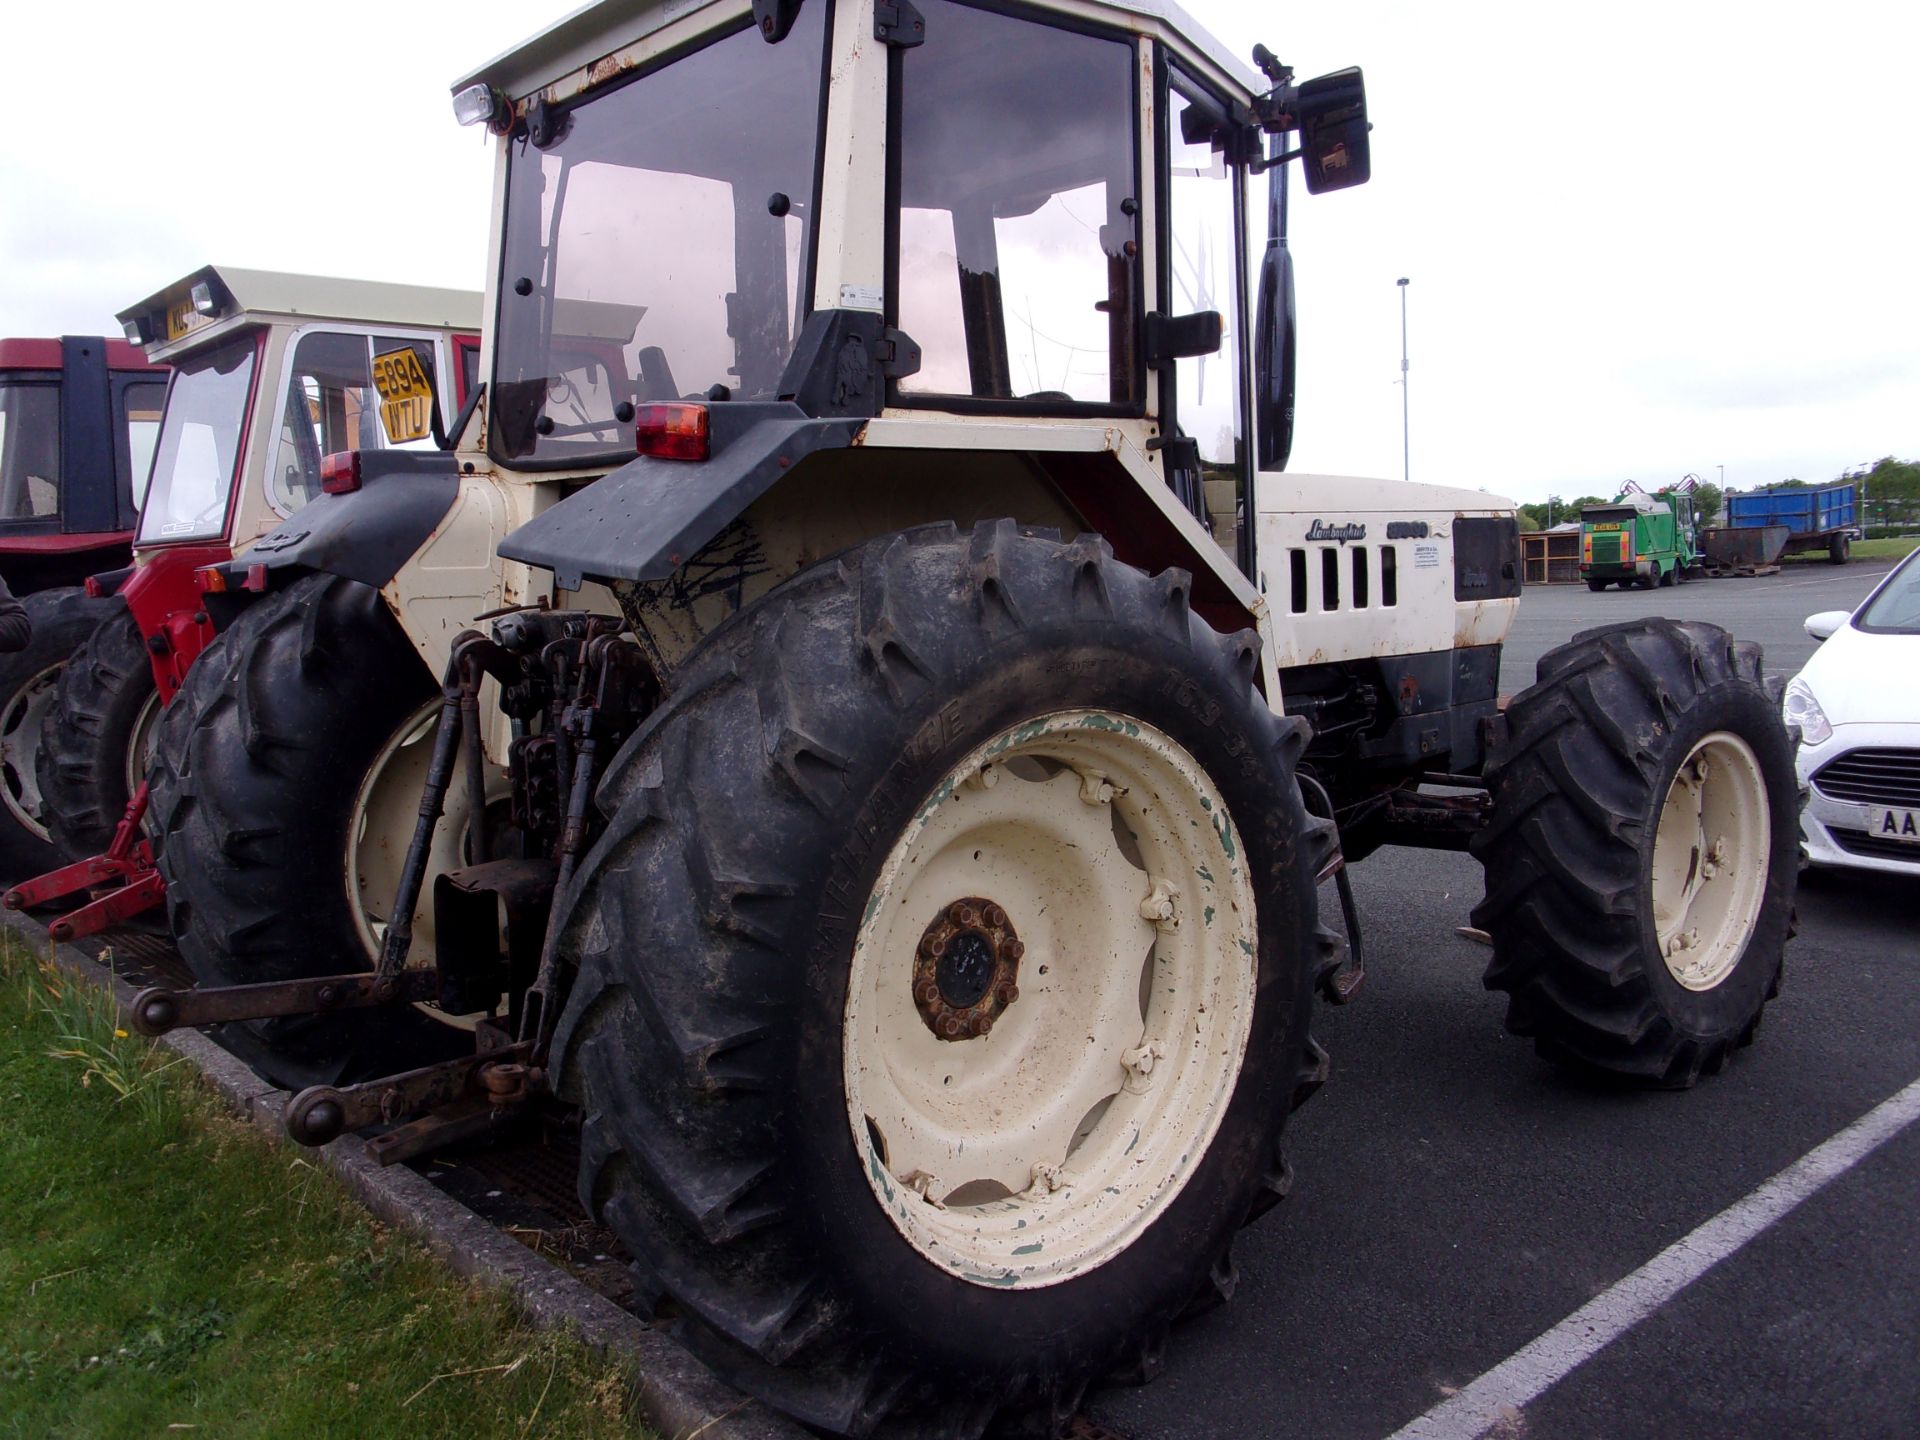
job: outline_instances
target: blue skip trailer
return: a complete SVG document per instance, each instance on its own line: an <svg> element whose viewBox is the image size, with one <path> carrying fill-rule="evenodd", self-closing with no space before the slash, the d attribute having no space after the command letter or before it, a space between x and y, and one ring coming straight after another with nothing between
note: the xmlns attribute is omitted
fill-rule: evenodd
<svg viewBox="0 0 1920 1440"><path fill-rule="evenodd" d="M1753 573L1753 567L1769 567L1782 556L1826 549L1831 563L1842 564L1849 559L1852 540L1858 536L1855 485L1848 483L1822 487L1796 487L1729 495L1727 499L1728 525L1702 533L1702 545L1710 570Z"/></svg>

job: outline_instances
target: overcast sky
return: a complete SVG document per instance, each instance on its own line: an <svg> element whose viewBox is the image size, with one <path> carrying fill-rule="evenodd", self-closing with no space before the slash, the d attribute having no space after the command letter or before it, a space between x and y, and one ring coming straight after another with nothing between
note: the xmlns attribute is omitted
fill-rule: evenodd
<svg viewBox="0 0 1920 1440"><path fill-rule="evenodd" d="M1919 112L1910 71L1920 47L1920 7L1909 3L1467 3L1276 4L1189 0L1188 7L1242 54L1262 40L1305 76L1355 63L1365 68L1374 129L1371 185L1295 202L1293 224L1302 325L1296 470L1401 474L1400 275L1409 277L1412 476L1534 500L1700 476L1745 488L1794 475L1815 482L1886 453L1920 457ZM114 332L113 312L205 262L466 287L482 284L491 154L481 135L453 124L447 83L569 8L501 0L332 0L328 5L69 3L10 7L0 26L0 81L14 119L0 155L0 334Z"/></svg>

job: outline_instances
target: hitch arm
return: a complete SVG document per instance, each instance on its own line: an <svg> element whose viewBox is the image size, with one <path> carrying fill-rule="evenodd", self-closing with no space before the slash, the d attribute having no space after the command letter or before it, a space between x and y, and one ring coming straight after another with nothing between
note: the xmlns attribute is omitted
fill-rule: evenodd
<svg viewBox="0 0 1920 1440"><path fill-rule="evenodd" d="M530 1047L521 1042L347 1087L312 1086L290 1099L284 1122L290 1138L303 1145L319 1147L346 1132L377 1123L407 1122L477 1100L490 1112L518 1108L540 1084L541 1074L525 1065Z"/></svg>
<svg viewBox="0 0 1920 1440"><path fill-rule="evenodd" d="M177 990L158 985L141 990L127 1006L125 1017L130 1030L155 1038L175 1029L434 1000L438 992L438 976L433 971L405 971L384 978L370 972L248 985Z"/></svg>

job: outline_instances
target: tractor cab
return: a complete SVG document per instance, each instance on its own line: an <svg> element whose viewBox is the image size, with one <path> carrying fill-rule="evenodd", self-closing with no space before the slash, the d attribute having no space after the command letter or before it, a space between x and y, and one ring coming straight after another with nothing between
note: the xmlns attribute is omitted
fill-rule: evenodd
<svg viewBox="0 0 1920 1440"><path fill-rule="evenodd" d="M76 583L92 570L125 561L156 433L167 379L166 368L119 339L72 337L0 340L0 572L16 595Z"/></svg>
<svg viewBox="0 0 1920 1440"><path fill-rule="evenodd" d="M1254 70L1169 6L1117 3L1015 12L939 0L918 4L592 5L458 82L455 113L498 136L497 286L483 361L491 393L458 441L480 487L509 488L503 598L607 609L605 589L660 584L691 557L730 579L658 618L656 642L671 657L810 558L892 525L963 510L1107 535L1124 558L1172 550L1196 571L1196 604L1218 623L1266 623L1262 590L1287 580L1259 558L1255 475L1282 467L1291 444L1294 338L1285 190L1296 168L1312 192L1362 183L1370 173L1364 90L1357 70L1300 83L1264 49ZM639 545L609 517L641 512L661 522ZM669 461L697 455L715 462L696 476Z"/></svg>
<svg viewBox="0 0 1920 1440"><path fill-rule="evenodd" d="M479 341L477 297L471 293L341 279L207 266L120 313L128 338L175 369L138 530L137 549L149 559L165 547L214 545L242 549L321 492L323 463L328 454L357 450L434 449L473 386Z"/></svg>

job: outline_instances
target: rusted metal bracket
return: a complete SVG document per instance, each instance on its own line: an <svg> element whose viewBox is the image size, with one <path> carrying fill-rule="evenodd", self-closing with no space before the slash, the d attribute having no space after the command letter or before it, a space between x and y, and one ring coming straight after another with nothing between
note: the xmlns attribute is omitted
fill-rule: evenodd
<svg viewBox="0 0 1920 1440"><path fill-rule="evenodd" d="M532 1047L521 1042L347 1087L314 1086L300 1092L287 1105L284 1122L290 1138L305 1146L322 1146L345 1132L380 1123L416 1122L440 1114L442 1130L458 1118L447 1113L450 1106L470 1110L469 1102L478 1100L491 1110L506 1110L520 1106L544 1087L544 1073L525 1064ZM390 1153L381 1163L406 1156Z"/></svg>
<svg viewBox="0 0 1920 1440"><path fill-rule="evenodd" d="M436 1000L439 979L433 971L407 971L385 979L369 972L248 985L177 990L158 985L141 990L126 1007L127 1028L155 1038L177 1029Z"/></svg>

